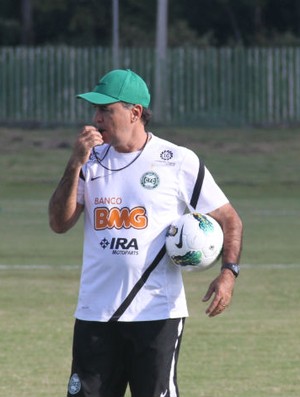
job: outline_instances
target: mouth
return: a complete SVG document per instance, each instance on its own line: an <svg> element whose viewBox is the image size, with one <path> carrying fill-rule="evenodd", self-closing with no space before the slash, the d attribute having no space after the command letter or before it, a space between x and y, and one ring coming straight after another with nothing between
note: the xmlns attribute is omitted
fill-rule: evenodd
<svg viewBox="0 0 300 397"><path fill-rule="evenodd" d="M108 143L109 142L109 138L106 132L106 130L99 128L98 129L98 130L102 137L104 143Z"/></svg>

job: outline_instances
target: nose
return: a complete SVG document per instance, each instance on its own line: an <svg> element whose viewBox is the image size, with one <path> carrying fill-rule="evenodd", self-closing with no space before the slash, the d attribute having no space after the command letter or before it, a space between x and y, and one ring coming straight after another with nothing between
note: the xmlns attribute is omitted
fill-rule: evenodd
<svg viewBox="0 0 300 397"><path fill-rule="evenodd" d="M94 117L93 119L94 123L98 123L102 121L103 119L103 113L99 107L96 107L95 114L94 112Z"/></svg>

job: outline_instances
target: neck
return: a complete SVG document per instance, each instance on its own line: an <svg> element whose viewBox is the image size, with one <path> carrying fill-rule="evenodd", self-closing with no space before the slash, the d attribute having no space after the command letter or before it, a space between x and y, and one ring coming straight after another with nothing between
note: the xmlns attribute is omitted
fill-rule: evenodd
<svg viewBox="0 0 300 397"><path fill-rule="evenodd" d="M149 140L149 136L148 132L144 131L142 132L144 133L137 134L139 135L126 142L120 142L120 144L112 144L113 148L117 151L121 153L126 153L138 151L143 149L148 141Z"/></svg>

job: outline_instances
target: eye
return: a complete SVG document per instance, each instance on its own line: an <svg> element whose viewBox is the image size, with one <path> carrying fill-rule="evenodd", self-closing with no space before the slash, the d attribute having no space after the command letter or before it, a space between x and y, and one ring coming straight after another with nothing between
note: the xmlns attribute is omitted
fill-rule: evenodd
<svg viewBox="0 0 300 397"><path fill-rule="evenodd" d="M93 105L93 107L94 107L96 111L107 112L109 109L107 105Z"/></svg>

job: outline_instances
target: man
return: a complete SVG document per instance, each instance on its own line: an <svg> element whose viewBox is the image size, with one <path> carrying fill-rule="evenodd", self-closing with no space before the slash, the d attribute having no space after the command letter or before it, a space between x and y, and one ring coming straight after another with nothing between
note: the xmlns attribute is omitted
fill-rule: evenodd
<svg viewBox="0 0 300 397"><path fill-rule="evenodd" d="M241 249L242 225L240 218L209 172L192 151L159 138L145 129L150 117L149 105L150 96L147 86L141 77L129 70L113 70L103 77L93 91L77 96L95 106L94 125L84 127L76 140L73 151L63 176L49 203L49 215L51 228L58 233L64 233L74 226L83 211L85 216L83 262L78 303L75 315L72 370L68 387L68 396L87 397L123 397L128 383L133 397L179 397L176 376L176 368L184 321L188 314L180 269L171 263L165 251L166 231L173 220L188 210L209 214L221 224L224 234L223 264L219 275L211 284L202 301L206 302L213 298L205 313L212 317L221 313L230 303L236 277L239 270L238 263Z"/></svg>

